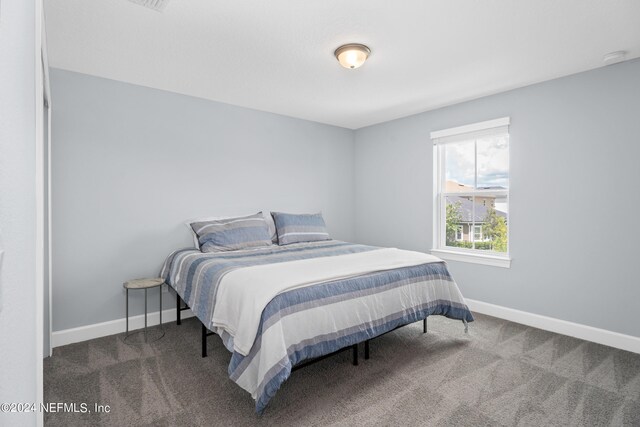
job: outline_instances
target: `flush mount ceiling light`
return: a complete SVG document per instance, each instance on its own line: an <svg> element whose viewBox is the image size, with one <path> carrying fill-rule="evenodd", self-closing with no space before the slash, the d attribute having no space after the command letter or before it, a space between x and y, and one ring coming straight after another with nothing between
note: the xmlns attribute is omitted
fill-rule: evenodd
<svg viewBox="0 0 640 427"><path fill-rule="evenodd" d="M336 58L343 67L350 69L358 68L363 65L371 52L369 48L362 44L352 43L343 45L337 48L334 53Z"/></svg>

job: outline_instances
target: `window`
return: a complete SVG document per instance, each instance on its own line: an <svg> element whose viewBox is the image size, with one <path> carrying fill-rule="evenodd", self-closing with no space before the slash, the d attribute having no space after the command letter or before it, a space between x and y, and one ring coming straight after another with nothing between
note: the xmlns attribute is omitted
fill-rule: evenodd
<svg viewBox="0 0 640 427"><path fill-rule="evenodd" d="M480 225L474 225L474 241L482 241L482 226Z"/></svg>
<svg viewBox="0 0 640 427"><path fill-rule="evenodd" d="M509 118L498 119L430 133L434 146L434 232L433 253L443 258L506 267L510 267L509 248Z"/></svg>

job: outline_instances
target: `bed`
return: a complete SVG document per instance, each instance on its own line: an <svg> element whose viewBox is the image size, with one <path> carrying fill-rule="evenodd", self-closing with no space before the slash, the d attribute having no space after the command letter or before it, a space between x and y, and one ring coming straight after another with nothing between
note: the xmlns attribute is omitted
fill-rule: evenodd
<svg viewBox="0 0 640 427"><path fill-rule="evenodd" d="M353 348L357 358L357 343L365 342L368 357L368 341L399 327L437 315L463 321L465 329L473 318L455 282L441 259L423 253L355 244L336 240L325 240L280 246L276 245L223 252L205 253L193 248L178 250L169 255L162 268L161 277L177 292L179 308L182 299L203 324L203 356L206 356L206 337L211 331L219 336L231 355L228 371L229 377L254 397L256 413L262 413L273 396L295 368L343 349Z"/></svg>

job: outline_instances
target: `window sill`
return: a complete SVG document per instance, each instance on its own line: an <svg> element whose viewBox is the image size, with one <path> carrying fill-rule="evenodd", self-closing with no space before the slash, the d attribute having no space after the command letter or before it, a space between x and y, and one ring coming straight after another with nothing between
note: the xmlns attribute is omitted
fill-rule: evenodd
<svg viewBox="0 0 640 427"><path fill-rule="evenodd" d="M432 249L430 253L445 260L458 261L485 265L504 268L510 268L511 262L511 258L489 255L470 253L465 253L457 251L438 249Z"/></svg>

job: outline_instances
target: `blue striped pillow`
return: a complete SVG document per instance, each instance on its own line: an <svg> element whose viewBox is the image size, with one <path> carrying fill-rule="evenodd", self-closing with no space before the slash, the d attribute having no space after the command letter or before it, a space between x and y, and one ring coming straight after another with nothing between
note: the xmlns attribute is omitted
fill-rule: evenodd
<svg viewBox="0 0 640 427"><path fill-rule="evenodd" d="M268 246L272 244L270 231L261 211L259 213L249 216L199 222L195 222L190 225L198 237L201 252L214 252L235 250L253 247Z"/></svg>
<svg viewBox="0 0 640 427"><path fill-rule="evenodd" d="M278 245L285 245L294 243L330 240L329 234L326 229L326 225L321 213L313 214L292 214L276 212L272 212L278 237Z"/></svg>

